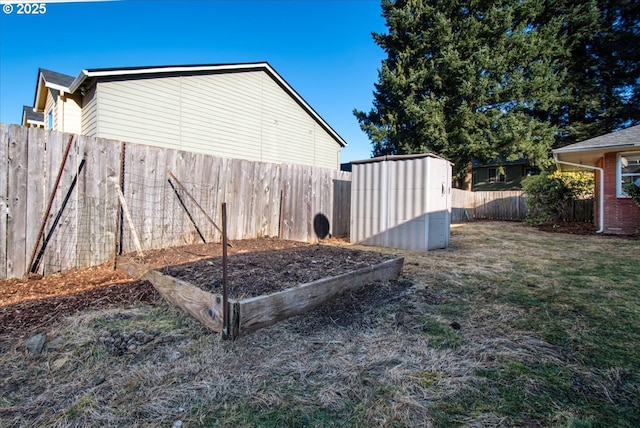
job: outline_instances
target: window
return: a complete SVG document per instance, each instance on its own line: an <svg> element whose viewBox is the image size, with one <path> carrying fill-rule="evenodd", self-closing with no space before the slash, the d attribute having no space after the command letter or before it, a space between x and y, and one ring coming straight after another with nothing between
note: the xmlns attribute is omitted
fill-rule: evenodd
<svg viewBox="0 0 640 428"><path fill-rule="evenodd" d="M623 187L625 184L634 183L640 186L640 152L635 153L625 153L618 155L617 162L617 197L628 197L628 195L624 192Z"/></svg>
<svg viewBox="0 0 640 428"><path fill-rule="evenodd" d="M52 130L53 128L53 107L50 107L48 111L47 110L46 123L46 129L48 130Z"/></svg>
<svg viewBox="0 0 640 428"><path fill-rule="evenodd" d="M499 173L497 168L488 168L488 179L490 183L500 182L504 182L505 180L505 176L503 173Z"/></svg>

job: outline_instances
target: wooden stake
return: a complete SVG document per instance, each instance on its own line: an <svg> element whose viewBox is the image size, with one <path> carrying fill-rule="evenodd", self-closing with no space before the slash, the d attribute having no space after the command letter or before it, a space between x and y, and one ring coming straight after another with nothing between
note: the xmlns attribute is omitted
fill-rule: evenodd
<svg viewBox="0 0 640 428"><path fill-rule="evenodd" d="M135 230L133 222L130 214L123 194L120 188L116 184L116 187L123 212L128 223L134 242L137 252L139 256L144 257L144 254L137 234Z"/></svg>
<svg viewBox="0 0 640 428"><path fill-rule="evenodd" d="M223 268L223 325L222 338L226 340L232 338L230 330L230 319L227 286L227 265L228 261L227 252L227 222L226 203L222 203L222 222L223 254L222 260Z"/></svg>
<svg viewBox="0 0 640 428"><path fill-rule="evenodd" d="M114 247L113 270L117 270L118 257L121 253L122 249L122 216L123 218L122 207L118 199L116 214L115 232ZM126 148L126 142L120 142L120 160L118 182L116 185L122 191L124 187L125 158Z"/></svg>

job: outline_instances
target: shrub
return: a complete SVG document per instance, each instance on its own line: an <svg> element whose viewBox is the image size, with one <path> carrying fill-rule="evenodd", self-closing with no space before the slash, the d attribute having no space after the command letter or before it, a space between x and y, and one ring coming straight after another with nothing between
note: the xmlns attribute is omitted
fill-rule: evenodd
<svg viewBox="0 0 640 428"><path fill-rule="evenodd" d="M640 207L640 186L637 185L633 183L629 183L623 186L623 188L625 193L631 197L634 201L636 205Z"/></svg>
<svg viewBox="0 0 640 428"><path fill-rule="evenodd" d="M593 196L594 186L593 174L587 173L561 173L557 171L550 174L546 172L523 179L522 184L525 193L527 208L527 220L532 223L541 223L555 221L569 220L570 207L574 201Z"/></svg>

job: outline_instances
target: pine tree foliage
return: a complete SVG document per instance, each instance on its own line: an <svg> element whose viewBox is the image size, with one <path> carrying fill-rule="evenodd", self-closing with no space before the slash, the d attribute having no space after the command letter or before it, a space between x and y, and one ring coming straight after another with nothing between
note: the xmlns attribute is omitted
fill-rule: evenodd
<svg viewBox="0 0 640 428"><path fill-rule="evenodd" d="M565 54L562 65L566 71L561 102L547 118L559 129L555 146L560 147L640 123L640 2L636 0L611 0L607 1L561 0L548 3L540 17L538 25L544 25L547 20L561 17L564 22L560 32L565 41Z"/></svg>
<svg viewBox="0 0 640 428"><path fill-rule="evenodd" d="M471 159L492 160L502 153L509 161L526 155L532 164L544 168L550 164L550 150L558 140L572 142L567 136L600 135L601 128L620 125L637 104L638 92L628 89L638 83L637 62L638 45L632 46L621 39L637 31L637 16L633 17L633 0L612 0L606 11L595 1L479 0L382 0L382 14L387 23L388 33L373 33L374 40L388 54L381 66L374 94L373 107L369 112L353 111L372 143L374 155L434 152L453 161L456 175L462 177ZM606 38L601 34L606 26L622 29ZM624 72L617 70L621 64L627 66ZM607 66L616 72L604 71Z"/></svg>

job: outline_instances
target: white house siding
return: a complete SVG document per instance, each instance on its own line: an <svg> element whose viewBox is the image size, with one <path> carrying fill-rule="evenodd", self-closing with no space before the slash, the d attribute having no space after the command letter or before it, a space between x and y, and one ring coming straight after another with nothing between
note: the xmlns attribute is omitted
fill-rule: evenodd
<svg viewBox="0 0 640 428"><path fill-rule="evenodd" d="M97 94L98 136L144 144L175 148L226 157L268 162L303 164L335 169L339 167L339 144L287 93L264 71L247 72L115 81L98 83Z"/></svg>
<svg viewBox="0 0 640 428"><path fill-rule="evenodd" d="M133 80L110 82L100 82L97 89L98 105L98 137L116 139L136 143L166 147L173 147L180 148L179 128L180 118L180 102L179 77L171 78Z"/></svg>
<svg viewBox="0 0 640 428"><path fill-rule="evenodd" d="M58 117L62 119L59 122L60 131L70 133L81 134L82 132L81 120L82 110L79 100L80 95L75 95L63 94L59 99L58 106L59 110Z"/></svg>
<svg viewBox="0 0 640 428"><path fill-rule="evenodd" d="M96 86L94 85L83 98L82 103L81 125L82 129L82 134L90 136L96 136L98 131L97 124L97 107Z"/></svg>

